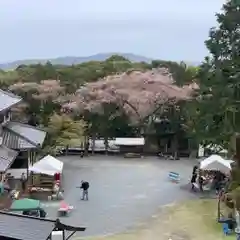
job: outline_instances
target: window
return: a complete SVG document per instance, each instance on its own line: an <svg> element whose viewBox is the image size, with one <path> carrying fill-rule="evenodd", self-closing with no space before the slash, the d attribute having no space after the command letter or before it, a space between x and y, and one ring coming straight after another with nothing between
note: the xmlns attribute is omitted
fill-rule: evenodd
<svg viewBox="0 0 240 240"><path fill-rule="evenodd" d="M18 156L16 158L11 166L11 169L16 169L27 168L28 166L28 160L27 153L25 152L20 152Z"/></svg>

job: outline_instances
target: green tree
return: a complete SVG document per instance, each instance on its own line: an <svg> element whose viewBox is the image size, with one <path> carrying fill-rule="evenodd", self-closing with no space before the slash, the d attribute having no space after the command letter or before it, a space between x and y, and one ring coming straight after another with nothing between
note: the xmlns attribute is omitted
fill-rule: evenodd
<svg viewBox="0 0 240 240"><path fill-rule="evenodd" d="M59 77L58 73L57 72L57 66L52 65L50 62L46 62L46 64L41 64L21 65L17 67L15 71L17 72L19 76L18 81L25 82L33 82L38 83L43 80L54 79L58 79Z"/></svg>
<svg viewBox="0 0 240 240"><path fill-rule="evenodd" d="M212 142L218 144L228 146L231 136L236 132L240 132L240 84L239 80L240 74L240 34L239 30L240 18L240 1L231 0L224 4L222 13L217 14L218 27L210 29L209 39L206 41L206 45L210 53L210 56L206 58L201 67L199 73L199 96L196 107L197 116L195 118L197 127L196 132L205 132L203 140Z"/></svg>
<svg viewBox="0 0 240 240"><path fill-rule="evenodd" d="M192 118L195 120L196 132L202 134L202 141L220 145L226 147L230 147L231 137L240 131L240 80L239 82L240 73L240 0L228 0L223 6L222 12L216 15L217 17L218 26L210 30L209 39L205 42L210 54L205 60L201 66L199 73L199 96L196 102L196 110L197 114ZM234 200L234 205L237 210L240 210L240 191L239 187L240 183L240 172L239 168L240 164L240 159L237 159L238 163L238 167L232 171L232 176L229 190Z"/></svg>
<svg viewBox="0 0 240 240"><path fill-rule="evenodd" d="M132 68L133 67L132 62L122 56L117 55L113 55L105 61L103 63L103 71L105 76L117 73L121 73L126 71Z"/></svg>
<svg viewBox="0 0 240 240"><path fill-rule="evenodd" d="M19 76L18 72L14 71L15 70L7 71L0 70L0 88L3 90L7 90L8 87L13 84L17 82L19 78Z"/></svg>
<svg viewBox="0 0 240 240"><path fill-rule="evenodd" d="M187 84L191 84L196 77L198 72L198 67L190 66L188 66L185 62L181 61L180 63L169 61L157 60L153 60L151 64L153 68L167 68L172 75L175 81L178 86L182 86Z"/></svg>
<svg viewBox="0 0 240 240"><path fill-rule="evenodd" d="M69 116L64 114L60 115L55 113L51 116L47 129L48 134L47 139L45 143L45 147L44 151L47 152L56 153L56 151L62 148L67 148L71 146L80 146L84 141L84 133L86 128L86 124L83 120L75 121Z"/></svg>
<svg viewBox="0 0 240 240"><path fill-rule="evenodd" d="M56 101L58 97L64 94L64 87L60 86L60 81L54 80L44 80L39 83L31 82L24 83L20 82L12 85L8 88L15 93L21 96L26 104L25 111L26 115L35 115L38 120L38 122L44 126L47 126L50 116L55 112L59 112L61 107L59 103Z"/></svg>

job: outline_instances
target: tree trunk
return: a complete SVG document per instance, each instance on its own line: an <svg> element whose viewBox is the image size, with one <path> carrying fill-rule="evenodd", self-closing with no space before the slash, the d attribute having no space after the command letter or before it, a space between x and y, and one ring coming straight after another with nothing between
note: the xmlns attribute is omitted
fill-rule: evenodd
<svg viewBox="0 0 240 240"><path fill-rule="evenodd" d="M235 155L236 158L238 167L240 168L240 137L238 134L236 137L236 144L235 142L236 146L236 157Z"/></svg>
<svg viewBox="0 0 240 240"><path fill-rule="evenodd" d="M196 141L193 140L195 139L189 138L188 139L188 146L189 158L195 158L199 157L198 154L199 150L199 146Z"/></svg>
<svg viewBox="0 0 240 240"><path fill-rule="evenodd" d="M177 160L179 155L178 152L178 138L177 134L174 134L172 142L172 149L171 147L172 154L174 158L174 160Z"/></svg>
<svg viewBox="0 0 240 240"><path fill-rule="evenodd" d="M190 159L195 158L197 158L198 152L197 150L191 150L190 148L189 153L190 153L189 156Z"/></svg>
<svg viewBox="0 0 240 240"><path fill-rule="evenodd" d="M94 155L95 151L96 135L95 133L93 134L92 135L92 150L91 148L92 151L92 155Z"/></svg>
<svg viewBox="0 0 240 240"><path fill-rule="evenodd" d="M85 136L84 147L84 155L88 156L86 155L88 155L89 147L89 137L87 136Z"/></svg>
<svg viewBox="0 0 240 240"><path fill-rule="evenodd" d="M69 151L69 146L67 144L65 151L65 155L67 156Z"/></svg>
<svg viewBox="0 0 240 240"><path fill-rule="evenodd" d="M106 135L104 138L105 152L106 156L108 153L108 146L109 148L108 138Z"/></svg>

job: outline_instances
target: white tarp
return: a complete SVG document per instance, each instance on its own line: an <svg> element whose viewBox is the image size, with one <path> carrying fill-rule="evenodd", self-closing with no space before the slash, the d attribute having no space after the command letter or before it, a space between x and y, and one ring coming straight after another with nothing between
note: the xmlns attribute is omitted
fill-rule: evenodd
<svg viewBox="0 0 240 240"><path fill-rule="evenodd" d="M220 171L225 173L230 171L231 169L231 163L234 161L230 160L225 160L225 159L218 155L211 155L211 156L207 158L202 161L201 161L200 165L200 169L207 170L211 170Z"/></svg>
<svg viewBox="0 0 240 240"><path fill-rule="evenodd" d="M99 139L95 140L95 145L94 150L97 151L105 151L105 144L103 139ZM115 144L115 140L108 140L108 151L119 151L119 146L116 146ZM92 151L93 146L93 142L90 138L89 143L89 151Z"/></svg>
<svg viewBox="0 0 240 240"><path fill-rule="evenodd" d="M36 173L40 173L48 175L53 175L56 173L62 173L63 167L63 162L62 162L55 158L50 155L48 155L46 156L37 162L32 166L29 169L29 171L36 172Z"/></svg>
<svg viewBox="0 0 240 240"><path fill-rule="evenodd" d="M212 153L224 154L225 156L228 152L228 151L220 146L221 145L212 144L210 144L204 147L203 145L199 145L198 153L198 157L204 157L205 150L209 149Z"/></svg>
<svg viewBox="0 0 240 240"><path fill-rule="evenodd" d="M118 145L127 146L143 146L145 143L145 139L143 138L116 138L115 143L115 145L120 146Z"/></svg>

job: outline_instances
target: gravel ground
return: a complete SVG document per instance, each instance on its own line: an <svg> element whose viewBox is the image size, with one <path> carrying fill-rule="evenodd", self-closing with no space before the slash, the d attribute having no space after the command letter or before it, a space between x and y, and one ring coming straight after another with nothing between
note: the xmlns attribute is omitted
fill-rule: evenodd
<svg viewBox="0 0 240 240"><path fill-rule="evenodd" d="M123 157L109 156L101 156L87 157L82 159L77 156L59 157L64 163L64 177L65 201L74 206L74 210L69 217L61 218L61 221L71 225L88 227L85 233L76 233L80 236L89 236L102 235L122 232L128 230L130 230L139 226L149 219L154 219L158 211L162 206L196 197L186 189L181 187L189 182L194 161L188 160L173 161L161 160L154 157L148 157L141 159L124 159ZM80 185L81 180L86 180L90 183L89 196L89 201L80 201L81 195L80 189L75 187ZM58 203L47 203L48 217L55 219L57 216ZM175 184L169 181L168 176L168 171L177 171L180 175L181 179L179 184Z"/></svg>

